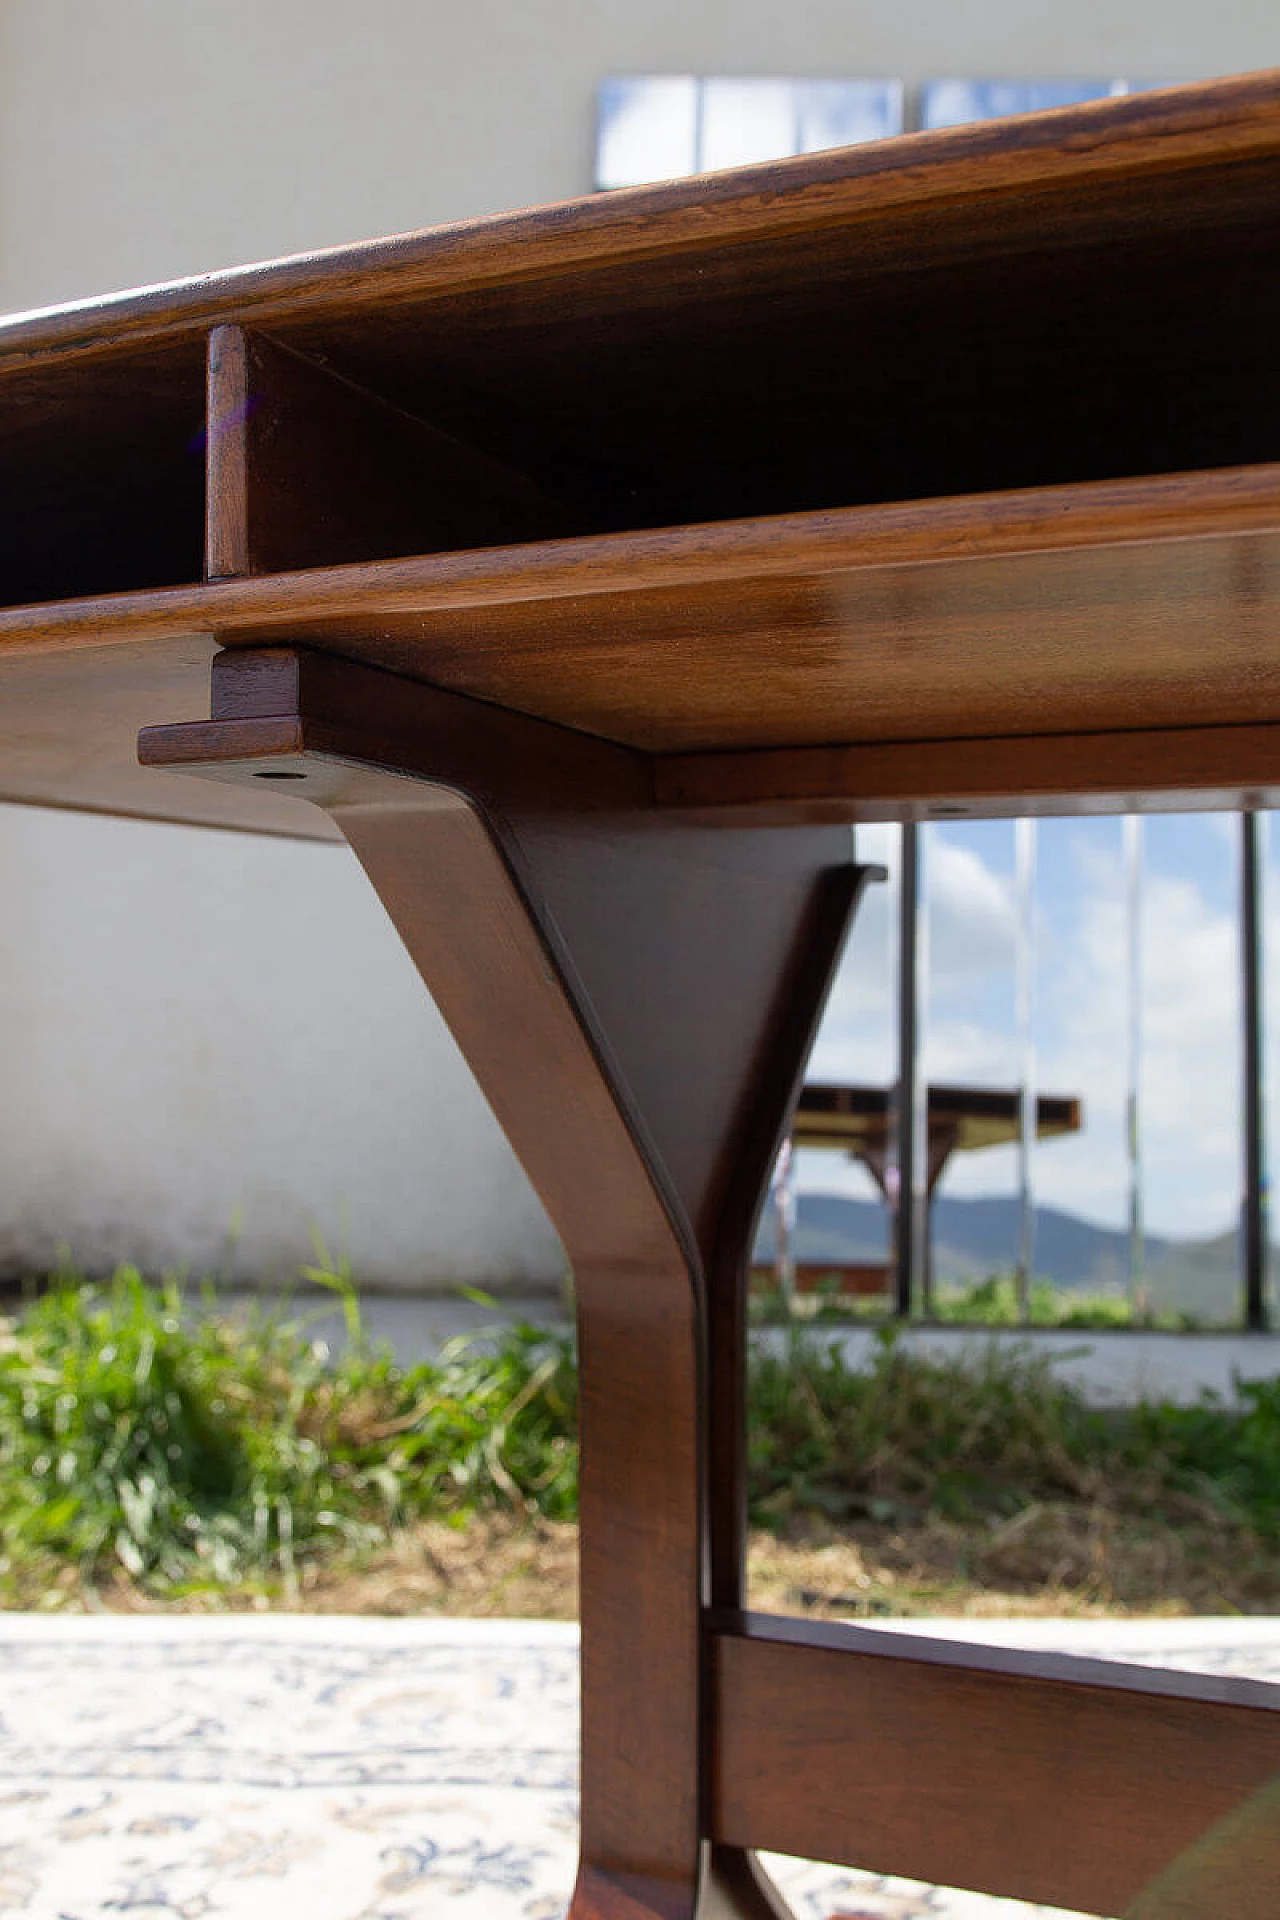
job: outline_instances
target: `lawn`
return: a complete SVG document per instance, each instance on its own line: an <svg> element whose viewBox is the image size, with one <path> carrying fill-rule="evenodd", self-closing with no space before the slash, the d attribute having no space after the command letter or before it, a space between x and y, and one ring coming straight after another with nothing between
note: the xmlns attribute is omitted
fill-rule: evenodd
<svg viewBox="0 0 1280 1920"><path fill-rule="evenodd" d="M363 1336L356 1293L345 1275L309 1268L308 1286L338 1294L349 1338L334 1354L296 1303L238 1323L192 1308L175 1282L154 1287L129 1268L98 1284L63 1273L5 1323L0 1351L0 1602L9 1606L209 1607L280 1606L339 1610L562 1614L573 1611L577 1477L575 1360L569 1339L522 1325L485 1340L457 1340L431 1361L402 1367ZM922 1358L883 1333L869 1369L855 1372L819 1331L801 1326L751 1362L752 1603L784 1610L834 1613L1272 1611L1280 1606L1280 1381L1242 1385L1233 1400L1095 1411L1031 1349L992 1348L981 1358Z"/></svg>

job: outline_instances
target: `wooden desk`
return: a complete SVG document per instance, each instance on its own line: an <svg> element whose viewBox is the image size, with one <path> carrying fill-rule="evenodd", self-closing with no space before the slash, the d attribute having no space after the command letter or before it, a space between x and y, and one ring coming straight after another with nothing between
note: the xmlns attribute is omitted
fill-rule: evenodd
<svg viewBox="0 0 1280 1920"><path fill-rule="evenodd" d="M1193 1848L1137 1912L1249 1920L1280 1907L1277 1847L1253 1797L1280 1766L1275 1689L964 1649L743 1614L743 1273L757 1206L863 876L849 857L850 821L1062 808L1271 804L1280 788L1279 80L1267 77L903 140L463 226L16 320L1 329L0 797L351 841L563 1236L577 1275L582 1386L583 1846L574 1920L777 1915L752 1849L767 1846L1113 1915Z"/></svg>

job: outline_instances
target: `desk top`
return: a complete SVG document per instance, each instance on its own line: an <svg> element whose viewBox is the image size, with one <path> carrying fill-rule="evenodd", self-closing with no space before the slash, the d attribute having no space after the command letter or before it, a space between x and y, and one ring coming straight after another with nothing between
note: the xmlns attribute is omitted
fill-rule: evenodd
<svg viewBox="0 0 1280 1920"><path fill-rule="evenodd" d="M326 831L307 808L134 765L138 725L201 717L206 663L216 645L301 644L337 652L661 755L1012 741L1280 724L1280 246L1280 75L1264 75L902 139L501 217L17 318L0 325L0 797L297 833Z"/></svg>

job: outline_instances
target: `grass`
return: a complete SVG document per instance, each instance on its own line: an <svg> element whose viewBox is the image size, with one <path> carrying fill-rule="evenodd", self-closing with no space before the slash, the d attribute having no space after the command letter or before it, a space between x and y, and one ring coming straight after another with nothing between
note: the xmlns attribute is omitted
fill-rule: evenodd
<svg viewBox="0 0 1280 1920"><path fill-rule="evenodd" d="M807 1330L756 1356L753 1368L750 1481L753 1519L791 1548L791 1602L856 1612L1090 1611L1269 1612L1280 1608L1280 1381L1240 1383L1229 1401L1207 1393L1192 1407L1156 1402L1130 1410L1096 1410L1055 1374L1053 1361L1030 1348L989 1347L982 1356L930 1358L901 1346L892 1330L881 1334L873 1366L855 1374L836 1345ZM804 1548L816 1553L820 1579L800 1573ZM758 1556L776 1581L785 1574L761 1543Z"/></svg>
<svg viewBox="0 0 1280 1920"><path fill-rule="evenodd" d="M297 1591L300 1569L311 1561L370 1552L393 1530L427 1514L458 1520L493 1505L563 1520L576 1508L576 1377L568 1342L522 1326L507 1331L495 1348L456 1340L434 1361L403 1368L363 1338L353 1292L341 1276L309 1270L339 1293L351 1338L335 1358L304 1317L261 1313L244 1324L188 1314L176 1282L152 1289L129 1267L94 1286L64 1273L8 1327L0 1357L0 1596L12 1604L49 1590L50 1579L91 1588L121 1572L146 1587L179 1595L234 1588Z"/></svg>
<svg viewBox="0 0 1280 1920"><path fill-rule="evenodd" d="M1100 1330L1135 1327L1173 1331L1193 1331L1201 1324L1195 1315L1177 1309L1157 1307L1132 1300L1118 1292L1076 1290L1060 1287L1045 1279L1034 1279L1028 1289L1026 1322L1022 1322L1015 1278L1012 1273L1000 1273L973 1282L944 1285L938 1289L933 1317L940 1323L1000 1326L1028 1325L1083 1330Z"/></svg>
<svg viewBox="0 0 1280 1920"><path fill-rule="evenodd" d="M1239 1383L1230 1403L1209 1392L1189 1408L1159 1401L1128 1410L1095 1409L1054 1373L1054 1360L1031 1349L991 1345L980 1355L931 1357L908 1351L888 1329L879 1335L873 1364L862 1372L849 1367L838 1344L804 1331L754 1357L750 1481L757 1518L807 1511L890 1521L901 1514L965 1518L1012 1515L1036 1503L1065 1500L1146 1514L1184 1515L1194 1503L1280 1544L1280 1380Z"/></svg>
<svg viewBox="0 0 1280 1920"><path fill-rule="evenodd" d="M0 1602L51 1606L98 1595L181 1603L328 1603L353 1580L409 1593L426 1606L455 1588L487 1610L461 1561L482 1542L505 1592L529 1606L540 1579L570 1580L577 1493L576 1369L569 1339L525 1326L451 1344L434 1360L403 1367L365 1338L350 1277L318 1264L306 1276L338 1298L349 1340L337 1356L316 1335L316 1316L290 1308L239 1323L192 1312L176 1282L153 1288L127 1267L100 1285L64 1273L7 1324L0 1346ZM856 1372L822 1333L800 1326L752 1359L749 1496L764 1558L827 1565L826 1586L848 1603L864 1592L869 1610L962 1605L977 1587L1029 1595L1053 1589L1120 1605L1206 1593L1210 1573L1218 1605L1274 1605L1280 1589L1280 1381L1241 1385L1232 1400L1094 1411L1030 1349L990 1348L981 1360L919 1356L882 1332L870 1367ZM791 1580L803 1604L813 1570Z"/></svg>
<svg viewBox="0 0 1280 1920"><path fill-rule="evenodd" d="M999 1327L1033 1326L1085 1330L1136 1328L1170 1331L1194 1331L1204 1323L1196 1315L1180 1310L1131 1301L1121 1293L1101 1290L1090 1292L1061 1287L1044 1278L1033 1280L1028 1290L1026 1318L1022 1315L1014 1274L999 1273L966 1282L941 1283L936 1289L931 1321L940 1324ZM785 1324L798 1316L820 1326L856 1323L884 1324L892 1308L884 1296L843 1296L838 1292L839 1278L833 1273L830 1284L791 1302L774 1289L762 1289L753 1298L753 1316L762 1324Z"/></svg>

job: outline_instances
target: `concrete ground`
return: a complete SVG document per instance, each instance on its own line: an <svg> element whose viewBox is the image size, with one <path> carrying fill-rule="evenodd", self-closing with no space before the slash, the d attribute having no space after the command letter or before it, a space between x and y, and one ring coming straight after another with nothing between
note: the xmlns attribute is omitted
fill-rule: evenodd
<svg viewBox="0 0 1280 1920"><path fill-rule="evenodd" d="M435 1355L449 1340L483 1333L520 1319L536 1326L567 1328L570 1320L562 1299L555 1294L505 1295L491 1307L459 1294L412 1296L364 1292L360 1297L361 1320L371 1340L388 1345L403 1365ZM317 1291L298 1292L283 1309L287 1317L301 1319L336 1350L343 1346L345 1337L341 1307ZM216 1293L213 1309L240 1318L263 1306L262 1295L228 1290ZM204 1301L196 1294L189 1296L193 1311L204 1312Z"/></svg>
<svg viewBox="0 0 1280 1920"><path fill-rule="evenodd" d="M1267 1379L1280 1375L1280 1334L1157 1332L1134 1329L1089 1331L1051 1328L1000 1331L952 1326L907 1326L900 1335L905 1349L938 1358L964 1352L980 1355L994 1342L1053 1359L1055 1376L1080 1388L1094 1405L1126 1405L1159 1398L1192 1405L1205 1390L1230 1398L1235 1380ZM851 1366L870 1358L876 1337L873 1328L818 1329L840 1344ZM773 1332L758 1337L777 1340L780 1336Z"/></svg>
<svg viewBox="0 0 1280 1920"><path fill-rule="evenodd" d="M276 1616L66 1618L0 1614L0 1913L35 1920L85 1920L125 1912L150 1920L265 1920L291 1914L333 1920L563 1920L574 1868L576 1785L576 1629L555 1623ZM1263 1620L918 1622L918 1631L1280 1680L1280 1618ZM1045 1920L1049 1910L788 1860L771 1863L800 1920Z"/></svg>
<svg viewBox="0 0 1280 1920"><path fill-rule="evenodd" d="M904 1346L933 1356L985 1351L993 1339L1053 1358L1057 1376L1080 1387L1095 1405L1131 1405L1145 1398L1193 1403L1205 1389L1229 1397L1236 1378L1247 1380L1280 1376L1280 1335L1170 1333L1122 1329L1095 1332L1044 1328L996 1333L979 1328L908 1326L901 1331ZM365 1325L374 1339L387 1342L406 1364L438 1351L447 1340L521 1318L542 1326L567 1325L565 1307L555 1295L505 1297L491 1309L460 1296L406 1297L366 1294L360 1303ZM869 1327L815 1329L821 1336L839 1342L851 1364L865 1363L873 1350L876 1332ZM321 1300L304 1304L299 1297L289 1310L314 1315L317 1332L338 1346L343 1338L340 1312ZM250 1296L224 1295L218 1307L244 1312ZM778 1341L777 1330L756 1335L757 1339Z"/></svg>

